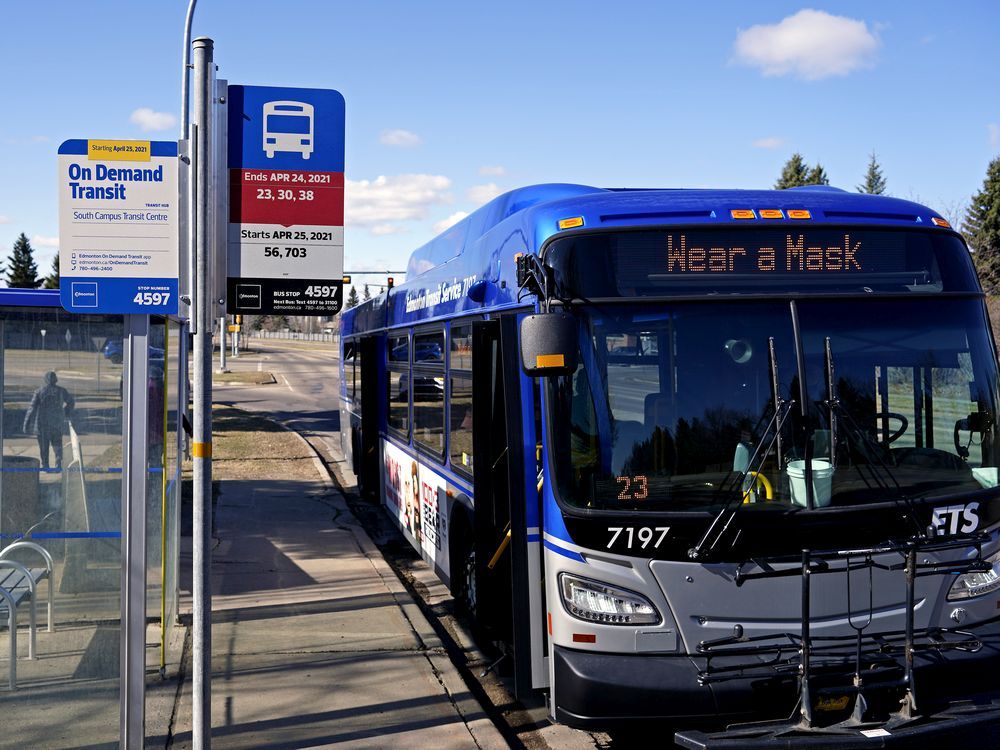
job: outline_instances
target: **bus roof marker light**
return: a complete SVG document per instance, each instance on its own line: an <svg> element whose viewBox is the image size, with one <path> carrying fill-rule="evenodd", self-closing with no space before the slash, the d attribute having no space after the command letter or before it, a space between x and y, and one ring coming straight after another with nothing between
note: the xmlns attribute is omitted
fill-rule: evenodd
<svg viewBox="0 0 1000 750"><path fill-rule="evenodd" d="M787 209L787 215L789 219L802 220L812 219L810 210L800 209Z"/></svg>
<svg viewBox="0 0 1000 750"><path fill-rule="evenodd" d="M730 212L731 218L744 220L751 219L756 219L756 213L751 209L731 209Z"/></svg>
<svg viewBox="0 0 1000 750"><path fill-rule="evenodd" d="M760 218L765 219L783 219L784 215L783 211L779 209L760 209L759 214Z"/></svg>
<svg viewBox="0 0 1000 750"><path fill-rule="evenodd" d="M944 219L937 217L932 217L931 219L932 223L936 226L950 229L951 227L950 223Z"/></svg>
<svg viewBox="0 0 1000 750"><path fill-rule="evenodd" d="M565 230L584 226L584 218L579 216L577 217L566 218L558 221L558 226L559 230Z"/></svg>

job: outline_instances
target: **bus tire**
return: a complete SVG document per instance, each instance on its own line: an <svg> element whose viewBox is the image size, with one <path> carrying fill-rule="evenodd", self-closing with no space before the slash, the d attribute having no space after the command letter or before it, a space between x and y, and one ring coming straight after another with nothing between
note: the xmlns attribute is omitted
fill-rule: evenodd
<svg viewBox="0 0 1000 750"><path fill-rule="evenodd" d="M474 618L476 611L476 557L472 525L466 512L458 511L453 518L451 530L451 539L458 543L452 548L451 563L451 588L455 603L456 609Z"/></svg>

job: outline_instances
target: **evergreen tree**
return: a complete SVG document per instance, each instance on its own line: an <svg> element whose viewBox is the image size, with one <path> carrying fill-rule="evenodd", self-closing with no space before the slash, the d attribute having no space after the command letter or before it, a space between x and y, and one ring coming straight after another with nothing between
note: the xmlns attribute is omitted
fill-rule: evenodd
<svg viewBox="0 0 1000 750"><path fill-rule="evenodd" d="M363 300L367 301L367 300L371 299L371 294L369 289L369 285L366 283L363 288Z"/></svg>
<svg viewBox="0 0 1000 750"><path fill-rule="evenodd" d="M57 254L54 259L52 265L52 269L49 275L44 278L43 288L48 289L58 289L60 282L60 274L59 255Z"/></svg>
<svg viewBox="0 0 1000 750"><path fill-rule="evenodd" d="M962 228L963 233L974 254L974 259L983 287L988 294L1000 293L1000 157L992 160L988 166L982 189L972 197Z"/></svg>
<svg viewBox="0 0 1000 750"><path fill-rule="evenodd" d="M33 250L25 234L21 233L14 244L7 273L7 286L13 288L20 288L37 289L43 281L37 277L38 270L33 258Z"/></svg>
<svg viewBox="0 0 1000 750"><path fill-rule="evenodd" d="M829 185L829 179L823 167L818 162L808 173L805 184L808 185Z"/></svg>
<svg viewBox="0 0 1000 750"><path fill-rule="evenodd" d="M809 174L808 169L801 155L796 152L789 159L784 166L781 174L778 180L774 185L774 189L785 189L805 185Z"/></svg>
<svg viewBox="0 0 1000 750"><path fill-rule="evenodd" d="M887 185L886 180L883 175L881 167L876 158L876 154L872 152L865 177L864 182L856 187L857 191L861 193L870 194L881 195L885 193Z"/></svg>
<svg viewBox="0 0 1000 750"><path fill-rule="evenodd" d="M345 306L348 309L355 307L359 304L359 300L356 288L352 284Z"/></svg>

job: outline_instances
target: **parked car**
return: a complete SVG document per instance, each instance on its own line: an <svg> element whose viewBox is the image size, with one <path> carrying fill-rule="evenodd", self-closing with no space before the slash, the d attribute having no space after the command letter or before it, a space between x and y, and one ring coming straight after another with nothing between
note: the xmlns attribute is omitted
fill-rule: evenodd
<svg viewBox="0 0 1000 750"><path fill-rule="evenodd" d="M115 364L121 364L123 360L123 355L124 345L122 339L109 338L102 349L103 356ZM165 350L162 348L150 346L149 351L150 362L162 366L165 358Z"/></svg>

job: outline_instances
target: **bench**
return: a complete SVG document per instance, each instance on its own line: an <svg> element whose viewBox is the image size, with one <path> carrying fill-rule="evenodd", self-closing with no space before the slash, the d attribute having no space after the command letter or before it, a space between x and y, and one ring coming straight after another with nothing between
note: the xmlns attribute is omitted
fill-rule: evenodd
<svg viewBox="0 0 1000 750"><path fill-rule="evenodd" d="M47 631L52 633L54 628L53 613L54 589L53 584L53 561L48 551L33 542L25 541L18 541L0 550L0 619L6 614L9 633L11 666L9 672L9 685L11 690L16 689L17 627L17 608L27 600L29 604L29 640L28 659L35 659L36 635L36 608L38 584L43 580L48 580L47 622ZM10 553L18 550L30 550L39 553L45 562L45 567L28 567L17 561L5 559Z"/></svg>

